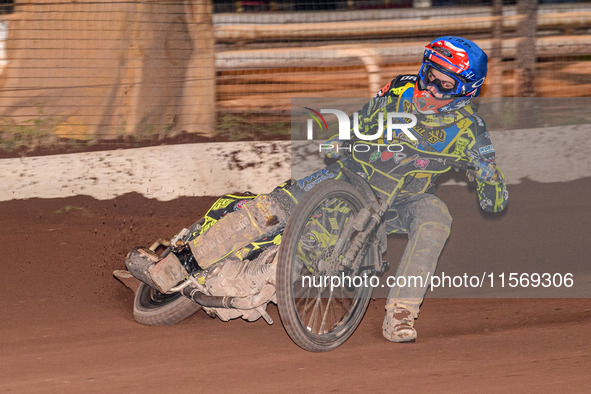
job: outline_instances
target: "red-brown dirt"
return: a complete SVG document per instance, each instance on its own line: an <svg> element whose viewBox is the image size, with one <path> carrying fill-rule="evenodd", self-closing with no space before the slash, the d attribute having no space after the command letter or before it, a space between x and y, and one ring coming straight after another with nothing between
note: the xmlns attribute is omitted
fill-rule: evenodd
<svg viewBox="0 0 591 394"><path fill-rule="evenodd" d="M1 242L3 254L0 286L3 300L0 327L0 390L12 392L77 392L98 391L121 392L248 392L407 391L426 392L587 392L591 384L591 298L545 299L426 298L417 325L419 336L416 344L391 344L380 335L385 299L374 299L362 323L350 340L332 352L321 354L308 353L295 346L283 330L275 305L268 309L276 324L269 326L262 320L253 323L237 320L222 322L201 312L174 327L147 327L132 321L132 293L112 277L112 270L123 268L124 255L136 244L148 245L157 237L169 237L202 215L214 198L184 198L162 203L132 193L113 200L100 201L84 196L52 200L34 199L0 203ZM473 193L459 186L441 188L438 194L448 205L454 218L452 234L440 260L439 271L483 262L504 267L535 267L538 260L558 273L564 265L584 267L590 263L591 245L587 239L591 215L590 178L562 184L524 183L512 186L508 212L496 218L480 214ZM405 241L394 238L389 244L390 262Z"/></svg>

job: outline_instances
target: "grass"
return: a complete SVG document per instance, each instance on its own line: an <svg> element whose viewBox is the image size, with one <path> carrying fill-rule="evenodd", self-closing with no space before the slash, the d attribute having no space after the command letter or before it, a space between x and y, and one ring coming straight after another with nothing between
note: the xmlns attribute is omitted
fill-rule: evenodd
<svg viewBox="0 0 591 394"><path fill-rule="evenodd" d="M40 109L36 118L27 120L18 124L0 123L0 150L11 156L17 154L28 154L38 151L56 152L67 151L80 151L94 146L115 145L122 147L152 145L158 143L200 142L209 139L192 133L182 133L172 125L143 125L137 133L132 135L126 133L125 124L120 124L113 129L114 133L103 136L88 135L84 134L83 125L78 126L76 122L69 126L70 135L58 132L68 122L63 120L63 116L46 116ZM290 116L268 115L245 113L236 113L222 112L217 115L214 140L220 141L285 140L290 138L291 128Z"/></svg>
<svg viewBox="0 0 591 394"><path fill-rule="evenodd" d="M215 132L217 136L229 141L252 140L270 140L289 139L291 131L291 125L289 116L278 116L262 115L243 113L229 113L219 113L216 122L216 127Z"/></svg>
<svg viewBox="0 0 591 394"><path fill-rule="evenodd" d="M55 117L45 116L41 116L37 118L27 120L15 125L5 123L0 125L0 144L5 150L9 151L18 149L24 147L35 149L36 147L54 144L58 139L55 132L59 123L59 119Z"/></svg>

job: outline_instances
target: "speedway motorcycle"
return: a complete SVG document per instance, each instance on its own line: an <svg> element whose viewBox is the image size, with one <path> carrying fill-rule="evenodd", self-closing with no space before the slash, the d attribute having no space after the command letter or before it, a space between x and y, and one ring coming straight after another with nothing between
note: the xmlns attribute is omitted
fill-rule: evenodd
<svg viewBox="0 0 591 394"><path fill-rule="evenodd" d="M343 165L342 170L348 181L326 179L306 193L294 209L283 232L260 239L212 266L192 274L167 293L162 293L143 283L136 290L133 312L136 321L149 325L174 325L202 309L211 316L226 321L240 317L251 322L262 317L269 325L274 322L265 309L270 302L277 304L282 324L293 342L305 350L316 352L329 351L341 345L351 336L362 320L372 295L372 285L357 286L343 279L337 287L329 278L371 277L382 274L388 267L381 258L387 247L385 214L406 182L420 173L441 174L453 168L457 170L474 170L478 168L469 161L454 155L423 151L406 142L401 142L394 151L379 148L377 144L359 142L367 147L357 146L345 160L354 160L363 171L356 172ZM216 201L204 217L169 240L157 240L150 248L154 253L154 261L166 256L174 248L181 248L205 232L228 212L240 208L241 204L257 196L247 194L242 196L226 195ZM121 278L130 275L125 271L119 271L114 274Z"/></svg>

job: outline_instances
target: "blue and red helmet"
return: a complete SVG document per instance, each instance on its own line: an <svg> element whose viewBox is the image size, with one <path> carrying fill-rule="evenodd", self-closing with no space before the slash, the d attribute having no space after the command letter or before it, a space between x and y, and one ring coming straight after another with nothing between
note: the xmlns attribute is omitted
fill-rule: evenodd
<svg viewBox="0 0 591 394"><path fill-rule="evenodd" d="M427 114L445 113L459 109L470 103L479 94L487 73L487 54L473 42L463 38L451 36L444 36L436 39L426 46L421 66L413 95L413 102L419 112ZM453 82L446 81L445 83L434 77L434 70L452 78ZM434 87L438 93L437 98L429 88Z"/></svg>

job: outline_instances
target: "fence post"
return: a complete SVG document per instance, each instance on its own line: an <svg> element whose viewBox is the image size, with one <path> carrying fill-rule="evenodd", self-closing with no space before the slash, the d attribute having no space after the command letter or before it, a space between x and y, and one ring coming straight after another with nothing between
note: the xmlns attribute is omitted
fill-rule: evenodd
<svg viewBox="0 0 591 394"><path fill-rule="evenodd" d="M502 51L503 29L503 0L493 0L492 7L493 26L492 37L492 46L490 56L490 76L488 86L489 86L490 96L494 98L499 98L503 96L503 86Z"/></svg>
<svg viewBox="0 0 591 394"><path fill-rule="evenodd" d="M535 46L536 38L537 12L537 0L517 0L517 13L520 18L517 28L517 36L519 40L517 45L516 62L515 94L516 98L516 119L518 119L518 127L525 128L533 128L537 126L537 119L535 115L535 102L527 97L535 97L535 92L534 83L536 60Z"/></svg>
<svg viewBox="0 0 591 394"><path fill-rule="evenodd" d="M517 0L517 12L521 19L517 29L517 35L520 40L518 46L516 60L517 64L516 83L516 96L527 97L533 97L535 94L534 83L536 56L535 51L537 12L537 0Z"/></svg>
<svg viewBox="0 0 591 394"><path fill-rule="evenodd" d="M192 56L188 64L184 85L181 105L182 111L177 124L180 129L208 136L214 136L216 106L215 81L214 34L212 16L212 0L185 0L185 14L189 31L193 46Z"/></svg>

